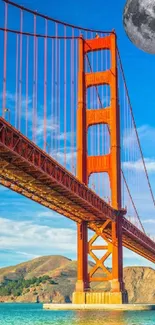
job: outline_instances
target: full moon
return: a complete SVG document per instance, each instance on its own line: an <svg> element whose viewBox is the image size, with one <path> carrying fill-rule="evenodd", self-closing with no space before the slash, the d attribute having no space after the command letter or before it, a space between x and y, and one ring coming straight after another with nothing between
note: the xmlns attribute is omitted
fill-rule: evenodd
<svg viewBox="0 0 155 325"><path fill-rule="evenodd" d="M125 6L123 16L123 22L126 33L133 44L134 44L139 48L146 52L153 54L155 54L155 0L128 0Z"/></svg>

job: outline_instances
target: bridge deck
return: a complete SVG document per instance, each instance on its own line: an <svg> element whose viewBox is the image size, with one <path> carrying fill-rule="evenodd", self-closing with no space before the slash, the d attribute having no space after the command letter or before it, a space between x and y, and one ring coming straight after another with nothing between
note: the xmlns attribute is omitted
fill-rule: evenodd
<svg viewBox="0 0 155 325"><path fill-rule="evenodd" d="M93 221L100 223L107 219L115 222L121 212L115 210L92 191L58 163L38 147L19 132L2 118L0 118L0 183L5 186L41 204L77 222L84 220L89 222L89 227L93 230ZM154 262L155 262L155 243L148 237L126 219L123 216L123 245L128 248ZM106 235L111 238L111 231L110 228L106 230Z"/></svg>

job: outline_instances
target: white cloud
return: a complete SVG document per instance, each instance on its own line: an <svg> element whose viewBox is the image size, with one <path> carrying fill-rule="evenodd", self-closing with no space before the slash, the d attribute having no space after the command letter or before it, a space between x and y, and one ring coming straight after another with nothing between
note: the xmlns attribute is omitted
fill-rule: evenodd
<svg viewBox="0 0 155 325"><path fill-rule="evenodd" d="M137 130L141 145L144 150L144 151L151 148L153 149L155 144L155 128L149 125L143 125L139 127L138 126ZM129 149L134 146L137 145L138 145L136 135L135 129L133 128L129 128L131 129L126 129L124 130L123 139L123 144L124 148Z"/></svg>
<svg viewBox="0 0 155 325"><path fill-rule="evenodd" d="M123 250L123 265L124 267L131 266L143 266L147 267L146 266L154 268L154 263L153 263L141 256L135 253L124 247Z"/></svg>
<svg viewBox="0 0 155 325"><path fill-rule="evenodd" d="M0 218L0 245L3 249L7 249L11 248L17 251L23 251L27 253L35 254L36 251L43 254L50 251L50 254L54 254L56 252L62 252L63 255L70 253L76 252L76 231L72 229L64 228L51 228L47 226L43 226L35 224L31 222L23 221L18 222L14 221L8 219Z"/></svg>
<svg viewBox="0 0 155 325"><path fill-rule="evenodd" d="M46 120L46 131L47 133L53 131L57 131L59 127L59 126L58 122L57 124L54 118L52 117L47 117ZM44 132L44 118L42 117L38 117L37 120L37 128L36 132L37 136L42 136Z"/></svg>
<svg viewBox="0 0 155 325"><path fill-rule="evenodd" d="M123 144L124 148L128 149L132 147L135 143L136 140L135 135L135 130L133 129L126 129L124 130L123 139Z"/></svg>
<svg viewBox="0 0 155 325"><path fill-rule="evenodd" d="M59 163L64 164L65 157L66 155L66 163L68 164L73 160L71 159L75 160L76 158L77 151L76 153L75 148L69 147L67 148L66 149L66 153L64 153L64 148L60 149L62 150L56 151L58 150L54 150L51 152L51 156L59 162Z"/></svg>
<svg viewBox="0 0 155 325"><path fill-rule="evenodd" d="M127 161L122 163L123 167L127 169L129 169L133 171L140 171L138 172L144 171L144 166L142 160L143 159L140 159L136 161ZM144 158L146 167L148 172L152 172L151 173L155 172L155 159L149 158Z"/></svg>
<svg viewBox="0 0 155 325"><path fill-rule="evenodd" d="M141 260L141 256L131 251L124 247L123 250L123 257L127 259L132 259L136 258Z"/></svg>
<svg viewBox="0 0 155 325"><path fill-rule="evenodd" d="M17 98L16 99L16 94L14 93L10 93L12 92L7 91L5 96L6 100L6 108L11 109L15 109L16 101L18 100L19 102L19 93ZM26 98L26 96L22 95L21 98L21 107L25 108L27 103L27 105L30 105L32 102L32 98L30 97ZM0 93L0 99L4 98L3 97L3 93Z"/></svg>
<svg viewBox="0 0 155 325"><path fill-rule="evenodd" d="M60 216L61 216L61 215L55 212L50 210L51 211L40 212L35 216L37 217L41 217L54 218L52 217L57 218Z"/></svg>
<svg viewBox="0 0 155 325"><path fill-rule="evenodd" d="M146 138L144 139L149 138L150 140L150 136L152 141L152 136L155 136L155 128L151 126L147 125L143 125L141 126L137 129L139 137L140 137L141 139Z"/></svg>
<svg viewBox="0 0 155 325"><path fill-rule="evenodd" d="M36 258L40 256L40 255L33 254L21 251L16 251L13 253L20 255L22 255L28 258Z"/></svg>
<svg viewBox="0 0 155 325"><path fill-rule="evenodd" d="M23 256L26 260L29 259L44 255L48 255L59 254L66 256L72 255L76 259L76 230L71 229L57 228L51 228L47 226L42 226L34 224L31 222L22 221L18 222L14 221L8 219L0 218L0 246L4 250L11 250L14 257L14 261L16 260L16 256ZM136 259L136 266L141 264L145 265L150 262L148 262L137 255L131 252L124 249L124 265L132 265ZM99 242L103 244L103 241L100 237ZM101 258L104 252L100 252ZM6 261L7 259L7 251L6 253Z"/></svg>
<svg viewBox="0 0 155 325"><path fill-rule="evenodd" d="M111 98L110 95L105 95L103 96L102 92L102 88L98 87L98 93L100 98L100 101L97 95L96 97L96 88L94 87L89 88L94 90L95 94L94 98L92 101L91 98L87 98L87 107L90 109L97 109L101 108L101 106L100 102L101 100L102 105L102 109L103 108L109 107L111 103L110 102ZM89 96L90 97L91 97L90 93Z"/></svg>
<svg viewBox="0 0 155 325"><path fill-rule="evenodd" d="M66 141L70 141L71 143L71 139L75 140L76 134L76 132L65 132L67 133L63 132L58 135L57 136L58 141L59 140L63 140L64 141L66 137Z"/></svg>
<svg viewBox="0 0 155 325"><path fill-rule="evenodd" d="M155 224L155 219L144 219L143 221L142 219L143 224Z"/></svg>

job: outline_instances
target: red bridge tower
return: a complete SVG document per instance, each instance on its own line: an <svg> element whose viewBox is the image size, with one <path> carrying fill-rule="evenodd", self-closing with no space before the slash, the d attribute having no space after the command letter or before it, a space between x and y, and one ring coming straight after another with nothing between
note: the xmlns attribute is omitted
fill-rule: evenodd
<svg viewBox="0 0 155 325"><path fill-rule="evenodd" d="M77 133L77 176L80 181L88 185L89 176L93 173L99 173L104 172L108 173L110 182L112 207L121 212L121 175L120 152L120 119L118 99L117 64L116 35L113 32L111 35L101 38L97 38L89 40L85 40L81 37L79 40L79 64L78 87ZM103 220L102 224L93 223L94 235L88 242L88 233L89 223L84 221L77 225L78 257L78 269L76 289L73 295L73 303L124 303L127 299L127 295L124 289L123 276L122 241L122 223L121 225L122 216L119 212L116 223L109 220ZM110 131L110 153L102 156L87 156L87 131L89 127L96 124L107 124ZM103 85L110 85L111 93L111 102L110 107L98 109L87 109L86 104L86 91L88 87ZM111 53L111 67L107 71L86 73L84 66L85 57L88 52L95 51L106 50L107 48ZM111 291L106 293L102 292L95 292L90 290L90 283L93 281L106 281L111 279ZM88 273L88 254L95 260L95 266ZM102 237L107 245L98 246L92 245L98 237ZM106 260L111 254L112 258L112 272L104 264ZM100 260L93 252L94 249L103 251L103 256ZM94 277L99 267L103 270L103 277ZM111 236L107 236L110 232Z"/></svg>

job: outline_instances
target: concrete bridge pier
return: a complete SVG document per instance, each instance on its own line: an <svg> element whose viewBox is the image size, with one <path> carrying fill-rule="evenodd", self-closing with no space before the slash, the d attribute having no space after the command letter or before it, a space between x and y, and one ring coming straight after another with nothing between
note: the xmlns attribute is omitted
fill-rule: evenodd
<svg viewBox="0 0 155 325"><path fill-rule="evenodd" d="M122 292L95 292L91 291L93 292L75 292L73 293L72 302L74 304L124 304L128 303L128 296L126 291Z"/></svg>

